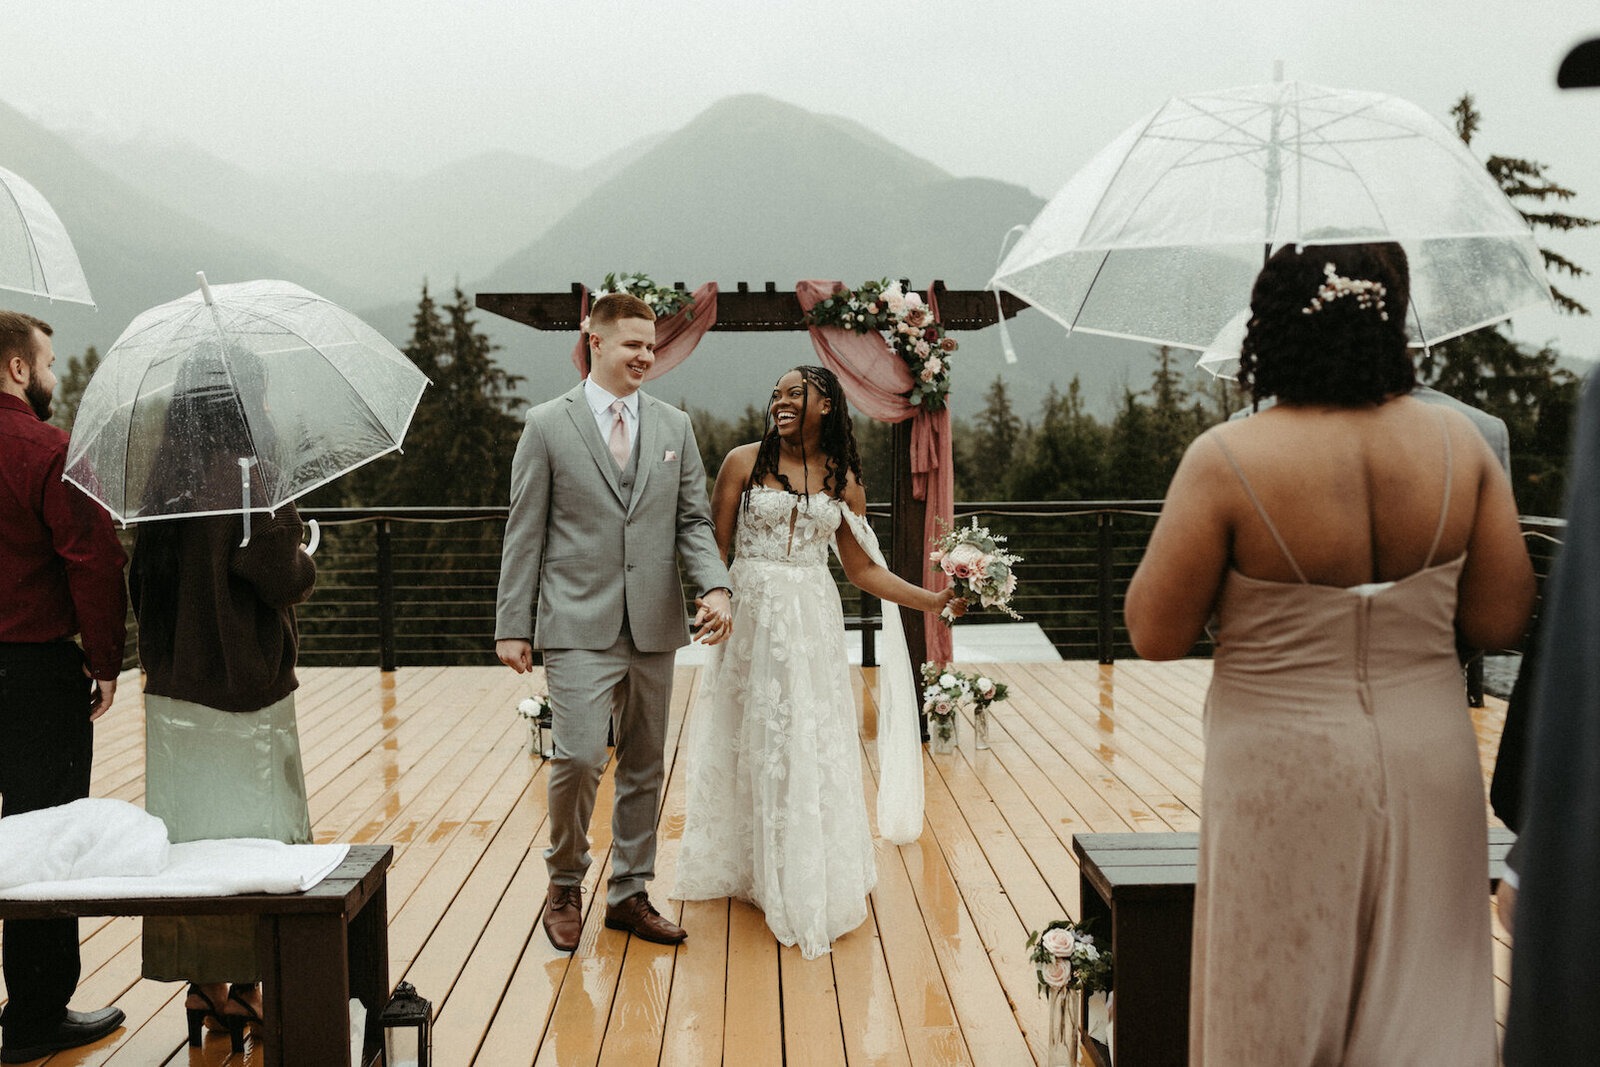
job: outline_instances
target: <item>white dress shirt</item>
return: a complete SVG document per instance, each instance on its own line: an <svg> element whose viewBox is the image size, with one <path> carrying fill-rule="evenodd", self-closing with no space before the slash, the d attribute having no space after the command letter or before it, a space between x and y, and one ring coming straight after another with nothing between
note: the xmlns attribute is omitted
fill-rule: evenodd
<svg viewBox="0 0 1600 1067"><path fill-rule="evenodd" d="M584 382L586 399L594 415L602 442L609 442L615 417L610 408L620 398L624 404L623 422L631 454L637 438L639 396L637 391L624 398L616 397L589 377Z"/></svg>

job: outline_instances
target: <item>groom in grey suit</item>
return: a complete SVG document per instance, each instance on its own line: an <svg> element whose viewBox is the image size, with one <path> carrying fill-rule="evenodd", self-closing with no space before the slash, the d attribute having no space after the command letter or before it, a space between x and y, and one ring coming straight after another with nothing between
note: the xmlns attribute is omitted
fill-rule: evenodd
<svg viewBox="0 0 1600 1067"><path fill-rule="evenodd" d="M605 759L608 721L615 719L616 757L612 869L607 890L606 925L652 941L676 944L687 935L652 907L645 886L654 877L655 837L675 650L690 641L677 560L696 589L695 634L709 645L727 638L731 628L730 582L715 542L702 464L688 416L638 391L654 360L654 314L646 303L628 294L607 294L594 303L590 318L590 375L574 389L529 411L513 463L510 503L498 590L496 656L521 674L532 669L532 649L543 650L553 721L554 749L548 780L550 847L544 852L550 879L543 925L553 945L564 952L576 948L582 926L581 884L590 862L588 828Z"/></svg>

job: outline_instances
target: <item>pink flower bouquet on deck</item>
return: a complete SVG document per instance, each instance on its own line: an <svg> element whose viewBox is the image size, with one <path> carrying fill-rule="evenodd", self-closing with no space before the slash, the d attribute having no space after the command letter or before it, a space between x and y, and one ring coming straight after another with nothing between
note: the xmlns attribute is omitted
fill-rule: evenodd
<svg viewBox="0 0 1600 1067"><path fill-rule="evenodd" d="M970 606L975 603L985 608L996 608L1017 619L1022 618L1009 604L1018 583L1013 567L1022 558L1003 549L1005 538L991 533L987 527L979 526L975 517L970 526L951 529L937 540L929 558L949 576L960 598ZM940 615L948 625L955 621L948 606Z"/></svg>

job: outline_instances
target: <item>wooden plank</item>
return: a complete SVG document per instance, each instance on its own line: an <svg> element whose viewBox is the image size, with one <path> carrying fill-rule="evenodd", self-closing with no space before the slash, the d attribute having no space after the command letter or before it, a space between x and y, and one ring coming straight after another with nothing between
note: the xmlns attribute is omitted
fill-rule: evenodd
<svg viewBox="0 0 1600 1067"><path fill-rule="evenodd" d="M844 1067L846 1060L839 1001L834 981L832 952L811 960L805 960L797 946L779 946L779 958L783 1005L782 1024L784 1051L783 1062L794 1067Z"/></svg>
<svg viewBox="0 0 1600 1067"><path fill-rule="evenodd" d="M730 902L727 941L727 995L722 1064L775 1064L783 1062L783 1034L779 979L778 947L760 911L747 903L735 900Z"/></svg>
<svg viewBox="0 0 1600 1067"><path fill-rule="evenodd" d="M847 1062L854 1067L910 1067L910 1059L874 911L863 926L835 941L832 948L834 978L837 987L839 1012Z"/></svg>

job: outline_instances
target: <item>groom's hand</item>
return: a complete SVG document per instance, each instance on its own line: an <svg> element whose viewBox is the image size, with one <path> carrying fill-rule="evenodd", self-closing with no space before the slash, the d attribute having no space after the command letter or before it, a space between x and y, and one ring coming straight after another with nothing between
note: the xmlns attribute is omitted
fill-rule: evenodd
<svg viewBox="0 0 1600 1067"><path fill-rule="evenodd" d="M496 641L496 653L500 661L520 674L531 672L533 665L532 647L530 641L523 639L502 639Z"/></svg>
<svg viewBox="0 0 1600 1067"><path fill-rule="evenodd" d="M728 590L719 588L712 590L695 600L697 611L691 623L696 639L707 645L714 645L726 639L732 631L731 599Z"/></svg>

